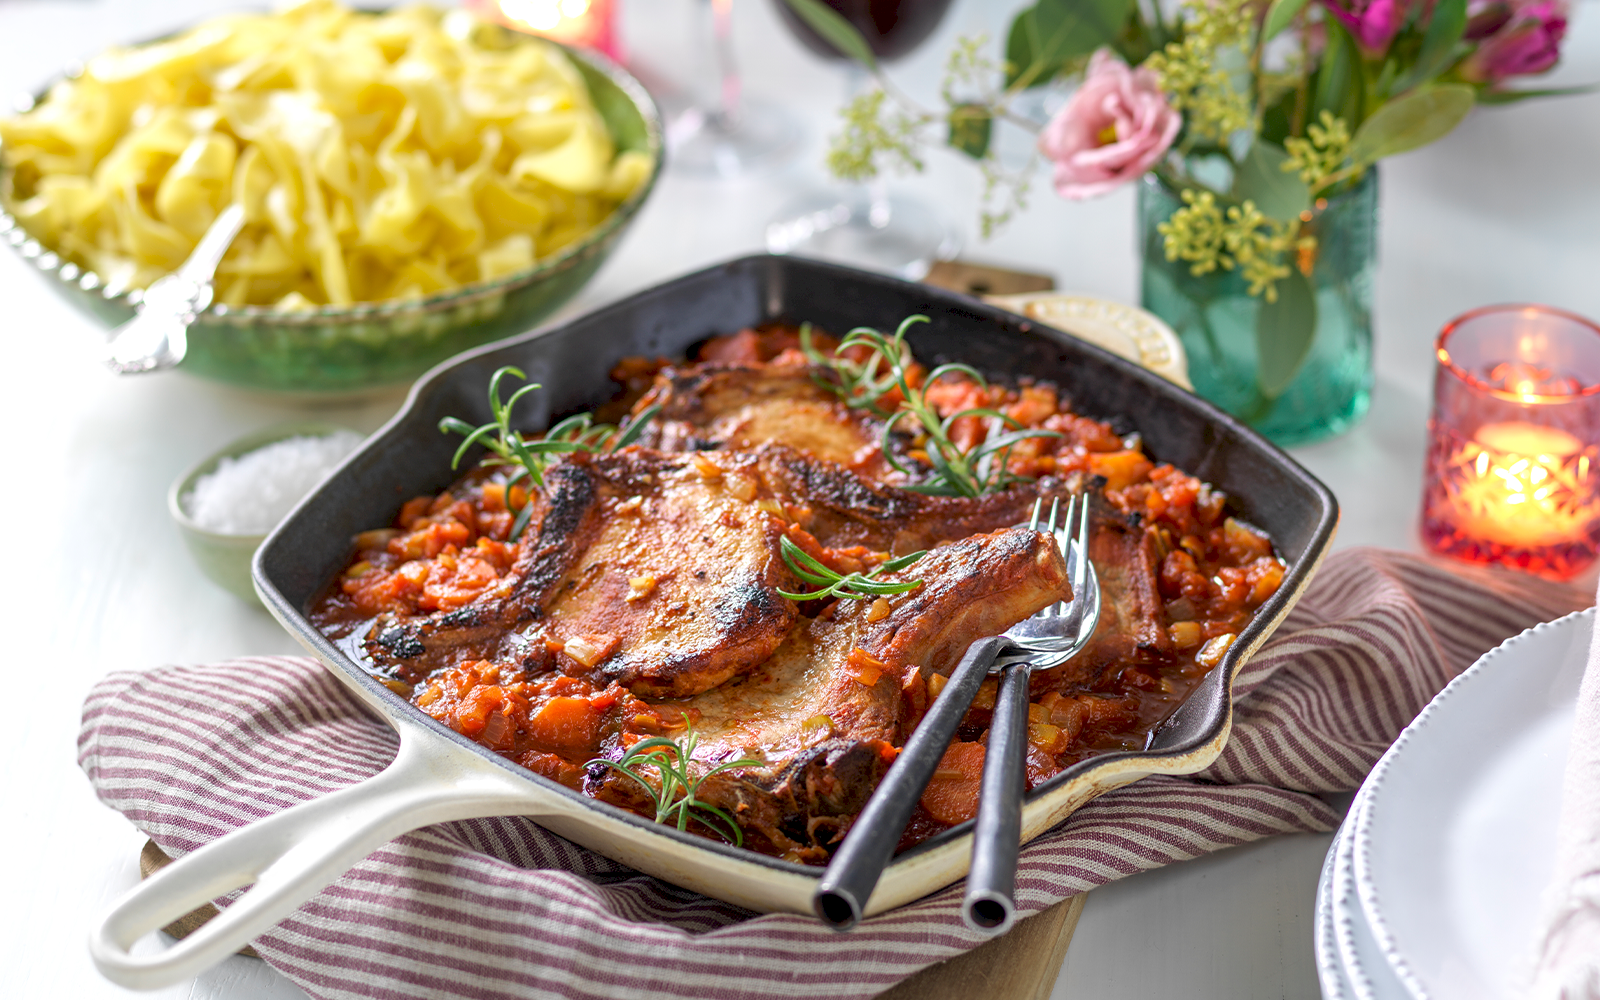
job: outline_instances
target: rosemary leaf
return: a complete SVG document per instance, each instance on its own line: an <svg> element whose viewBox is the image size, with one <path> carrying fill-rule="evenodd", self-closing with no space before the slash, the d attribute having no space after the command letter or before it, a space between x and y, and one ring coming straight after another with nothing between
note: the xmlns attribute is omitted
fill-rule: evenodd
<svg viewBox="0 0 1600 1000"><path fill-rule="evenodd" d="M1009 449L1029 437L1061 437L1057 432L1040 429L1025 429L998 411L986 408L970 408L941 419L926 397L926 388L946 377L965 376L984 389L989 385L980 372L968 364L954 363L939 365L912 386L913 355L904 337L916 322L932 322L921 314L904 318L892 337L865 326L851 330L843 339L830 359L815 348L809 324L801 327L801 347L811 364L830 370L833 378L818 378L817 382L836 394L848 406L865 409L886 420L880 438L880 449L889 465L910 479L919 477L894 454L893 435L903 418L909 418L926 441L924 449L931 472L905 488L925 494L976 497L1005 488L1024 479L1007 471ZM993 430L969 450L960 449L950 437L955 422L964 417L982 417L1014 430L996 437ZM881 399L897 388L902 400L894 411L883 410ZM858 362L844 354L855 347L867 347L868 357Z"/></svg>
<svg viewBox="0 0 1600 1000"><path fill-rule="evenodd" d="M888 561L866 573L840 574L816 560L785 535L780 540L780 553L789 567L802 581L821 588L814 591L795 593L778 590L781 596L798 602L836 596L858 600L876 596L888 596L908 592L921 586L922 580L891 582L875 578L879 573L899 571L913 564L926 554L926 549Z"/></svg>
<svg viewBox="0 0 1600 1000"><path fill-rule="evenodd" d="M526 477L538 489L544 488L543 473L553 455L576 452L615 451L633 442L660 409L659 404L649 407L623 429L607 424L595 422L591 414L583 413L565 418L547 431L543 438L531 440L511 427L511 416L516 404L525 396L541 388L539 383L527 383L505 400L501 400L501 384L508 375L525 381L525 375L516 367L506 366L495 371L489 382L489 400L493 420L476 428L455 416L444 417L439 424L440 432L461 434L465 437L452 458L452 468L456 468L472 446L482 444L489 452L481 464L514 464L521 466L504 481L507 488ZM531 496L518 511L509 537L512 542L518 540L530 521L533 506ZM612 442L609 448L604 447L607 440Z"/></svg>
<svg viewBox="0 0 1600 1000"><path fill-rule="evenodd" d="M732 768L759 766L761 762L747 758L741 758L716 765L698 778L691 778L688 771L699 739L691 724L681 742L665 737L652 737L635 744L616 762L603 757L591 759L588 763L602 765L628 777L638 784L650 798L655 808L655 823L671 822L680 830L687 830L689 822L695 821L736 846L743 846L742 830L732 815L719 807L699 800L697 794L700 786L707 778ZM654 784L637 770L644 766L655 767L660 780Z"/></svg>

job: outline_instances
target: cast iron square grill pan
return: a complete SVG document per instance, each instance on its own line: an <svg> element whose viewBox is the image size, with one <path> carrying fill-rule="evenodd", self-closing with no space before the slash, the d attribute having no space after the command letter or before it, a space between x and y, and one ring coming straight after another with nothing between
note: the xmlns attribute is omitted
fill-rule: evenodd
<svg viewBox="0 0 1600 1000"><path fill-rule="evenodd" d="M1226 492L1232 512L1268 532L1288 568L1279 592L1262 606L1221 663L1154 732L1144 752L1104 754L1075 764L1028 794L1028 805L1057 800L1047 816L1024 821L1025 836L1038 835L1092 795L1153 772L1193 773L1215 758L1231 724L1230 680L1292 607L1331 542L1337 519L1337 501L1326 487L1259 434L1197 396L1091 344L961 294L863 271L794 257L758 255L737 259L649 288L594 312L460 355L432 370L415 385L404 408L287 518L259 550L254 563L255 586L269 608L300 641L387 720L424 728L538 789L542 799L557 796L613 827L624 823L642 838L643 857L666 841L733 861L815 880L823 869L786 862L658 825L533 774L446 727L377 683L310 624L307 606L344 566L356 533L390 523L401 503L414 496L440 492L458 477L449 465L459 439L438 431L440 418L455 415L474 425L490 421L485 389L493 371L512 364L546 388L520 403L517 422L525 429L547 428L554 419L600 405L619 391L608 372L624 356L681 357L705 339L770 321L809 322L838 336L861 324L891 332L908 314L928 315L907 337L918 359L928 365L959 359L1001 380L1025 375L1058 383L1078 413L1110 421L1123 433L1138 431L1152 460L1171 463ZM951 848L971 833L968 821L897 856L896 867ZM623 860L724 899L730 895L645 863L632 849ZM618 852L567 826L545 824L614 858ZM955 879L940 875L924 887L929 892ZM757 909L792 909L779 901Z"/></svg>

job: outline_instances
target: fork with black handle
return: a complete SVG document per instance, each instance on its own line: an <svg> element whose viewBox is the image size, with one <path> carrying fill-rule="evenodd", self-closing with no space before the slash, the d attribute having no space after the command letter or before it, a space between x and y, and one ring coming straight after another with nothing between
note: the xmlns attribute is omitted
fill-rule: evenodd
<svg viewBox="0 0 1600 1000"><path fill-rule="evenodd" d="M1036 660L1077 652L1072 637L1060 630L1067 618L1047 614L1054 606L1013 626L1002 635L982 638L972 643L860 814L827 868L813 895L813 908L818 917L839 930L847 930L860 920L870 895L898 845L911 816L984 679L1001 654L1023 654ZM1066 536L1056 531L1059 501L1054 501L1045 530L1055 536L1069 558ZM1038 528L1041 503L1036 502L1029 527ZM1075 497L1068 509L1068 522L1079 504ZM1098 588L1093 594L1098 609Z"/></svg>
<svg viewBox="0 0 1600 1000"><path fill-rule="evenodd" d="M1089 504L1075 497L1058 537L1066 557L1073 599L1047 608L1029 621L1047 620L1067 642L1066 647L1039 656L1009 655L1002 657L1001 676L988 737L963 914L969 927L997 935L1005 932L1013 923L1015 878L1021 839L1021 809L1025 786L1030 674L1035 670L1057 666L1074 656L1091 637L1099 618L1100 595L1097 577L1088 557ZM1070 532L1078 537L1070 544L1065 540Z"/></svg>

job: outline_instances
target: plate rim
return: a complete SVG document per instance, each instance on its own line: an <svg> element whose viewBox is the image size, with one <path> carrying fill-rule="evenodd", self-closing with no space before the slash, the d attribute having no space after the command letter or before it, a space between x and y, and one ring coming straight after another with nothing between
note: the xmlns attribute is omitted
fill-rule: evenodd
<svg viewBox="0 0 1600 1000"><path fill-rule="evenodd" d="M1352 845L1354 882L1365 921L1391 971L1414 997L1427 1000L1435 995L1406 958L1390 926L1383 920L1381 894L1373 873L1372 832L1377 798L1396 761L1406 755L1424 731L1436 724L1441 714L1454 711L1448 707L1459 699L1461 691L1480 682L1480 678L1496 669L1516 647L1578 627L1587 619L1592 636L1597 608L1592 606L1532 626L1500 643L1451 680L1400 734L1370 772L1361 794L1367 800L1356 822ZM1534 666L1547 665L1535 658ZM1558 665L1546 667L1554 673Z"/></svg>

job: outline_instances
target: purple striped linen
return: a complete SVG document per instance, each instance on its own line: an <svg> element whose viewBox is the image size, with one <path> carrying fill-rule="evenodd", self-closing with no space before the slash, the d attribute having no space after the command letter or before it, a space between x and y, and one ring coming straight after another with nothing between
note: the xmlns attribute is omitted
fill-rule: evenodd
<svg viewBox="0 0 1600 1000"><path fill-rule="evenodd" d="M701 998L723 1000L789 997L865 1000L923 968L983 942L961 922L959 884L872 920L843 936L806 917L749 912L648 877L552 835L523 817L440 824L402 836L369 857L254 944L265 959L316 998ZM1358 548L1331 557L1271 642L1246 665L1235 682L1236 712L1232 738L1213 766L1195 777L1153 777L1099 797L1023 849L1016 898L1020 917L1117 878L1279 833L1332 830L1340 817L1318 794L1352 791L1406 723L1453 677L1505 638L1593 602L1593 593L1510 574L1465 570L1398 553ZM397 740L326 671L311 659L266 657L111 674L85 702L79 760L100 798L176 857L243 825L378 772L393 756Z"/></svg>

